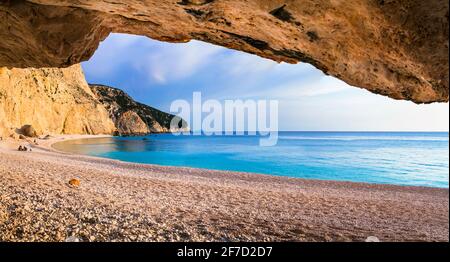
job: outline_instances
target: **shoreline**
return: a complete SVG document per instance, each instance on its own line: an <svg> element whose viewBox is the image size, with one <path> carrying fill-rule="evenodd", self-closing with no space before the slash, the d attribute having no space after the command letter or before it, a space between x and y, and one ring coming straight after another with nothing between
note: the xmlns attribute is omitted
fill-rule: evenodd
<svg viewBox="0 0 450 262"><path fill-rule="evenodd" d="M238 171L215 169L202 168L198 167L180 166L163 165L147 163L133 162L99 156L94 156L83 154L79 154L61 150L59 150L53 146L54 144L67 141L85 139L108 138L115 137L110 135L60 135L53 138L54 139L49 139L47 143L43 144L40 148L57 153L73 155L90 157L94 158L103 159L125 163L130 163L144 165L154 166L163 168L165 167L169 168L186 169L191 169L201 171L209 171L216 172L229 173L230 175L238 173L243 174L261 176L266 176L283 178L294 179L317 181L322 181L334 183L349 183L375 186L376 185L387 186L404 187L440 189L445 189L449 190L449 187L424 186L418 185L407 185L384 183L377 183L363 182L344 180L339 180L319 179L277 175L261 173ZM167 134L165 133L159 133L162 134Z"/></svg>
<svg viewBox="0 0 450 262"><path fill-rule="evenodd" d="M370 236L376 236L382 241L448 241L448 202L449 190L441 188L391 185L304 179L249 173L131 163L117 160L61 152L52 147L54 143L71 139L102 137L109 136L56 136L48 140L39 140L32 152L17 152L18 142L0 141L0 179L6 182L0 186L0 241L63 241L70 237L83 241L363 241ZM81 185L77 188L69 186L68 181L73 178L80 179Z"/></svg>

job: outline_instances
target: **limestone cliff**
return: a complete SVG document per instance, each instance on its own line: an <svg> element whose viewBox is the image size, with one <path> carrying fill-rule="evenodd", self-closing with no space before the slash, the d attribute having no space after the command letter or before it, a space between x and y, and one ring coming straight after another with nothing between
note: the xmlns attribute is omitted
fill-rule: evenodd
<svg viewBox="0 0 450 262"><path fill-rule="evenodd" d="M195 39L251 53L274 60L292 63L305 62L352 85L364 88L372 92L398 99L410 100L418 103L447 102L449 97L448 26L449 0L361 0L355 1L337 0L138 0L30 0L10 1L0 0L0 66L19 67L65 67L87 59L93 55L99 43L112 32L138 34L168 42L184 42Z"/></svg>
<svg viewBox="0 0 450 262"><path fill-rule="evenodd" d="M30 69L15 69L0 68L0 138L21 133L20 127L31 124L37 135L50 134L142 134L169 131L169 124L173 116L147 106L135 102L122 91L108 87L92 86L92 91L86 81L80 65L75 65L64 69L52 68Z"/></svg>
<svg viewBox="0 0 450 262"><path fill-rule="evenodd" d="M76 65L63 69L52 68L32 69L14 69L0 68L0 134L4 136L16 133L19 128L27 124L32 125L38 134L110 134L114 132L115 127L106 110L96 99L86 82L80 65Z"/></svg>
<svg viewBox="0 0 450 262"><path fill-rule="evenodd" d="M123 91L115 88L102 85L90 85L91 89L98 99L98 101L104 105L117 128L118 133L122 135L141 134L160 132L170 132L170 123L174 117L178 119L180 127L187 125L184 121L177 117L140 103L135 101Z"/></svg>

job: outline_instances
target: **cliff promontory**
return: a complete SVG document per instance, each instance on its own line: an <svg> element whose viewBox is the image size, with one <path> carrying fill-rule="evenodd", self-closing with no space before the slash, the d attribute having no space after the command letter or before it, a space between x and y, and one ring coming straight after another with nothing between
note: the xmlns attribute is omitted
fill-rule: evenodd
<svg viewBox="0 0 450 262"><path fill-rule="evenodd" d="M118 133L122 135L132 135L165 132L169 132L171 128L170 124L173 118L178 118L179 126L186 126L185 122L176 116L166 113L154 108L135 101L123 91L119 89L102 85L90 85L91 89L96 96L99 102L103 104L109 113L110 117L115 124Z"/></svg>

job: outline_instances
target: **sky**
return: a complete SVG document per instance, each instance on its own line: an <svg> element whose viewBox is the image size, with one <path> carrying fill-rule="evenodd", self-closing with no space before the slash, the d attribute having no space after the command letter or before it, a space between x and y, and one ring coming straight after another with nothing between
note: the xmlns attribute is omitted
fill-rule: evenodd
<svg viewBox="0 0 450 262"><path fill-rule="evenodd" d="M100 46L90 61L81 63L88 83L103 84L122 89L137 101L168 112L173 101L179 99L191 101L194 92L201 92L203 100L214 99L221 101L228 99L274 99L279 101L279 130L300 131L449 131L449 103L437 103L426 105L419 105L406 101L399 101L371 93L363 89L350 86L338 79L324 74L319 70L306 63L291 64L279 63L253 55L198 41L180 44L160 42L146 37L122 34L111 34Z"/></svg>

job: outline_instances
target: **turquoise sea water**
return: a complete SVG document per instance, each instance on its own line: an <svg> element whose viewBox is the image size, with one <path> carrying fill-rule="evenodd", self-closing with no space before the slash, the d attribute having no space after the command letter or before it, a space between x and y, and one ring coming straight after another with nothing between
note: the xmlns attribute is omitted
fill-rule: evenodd
<svg viewBox="0 0 450 262"><path fill-rule="evenodd" d="M145 137L121 137L75 140L58 143L53 146L60 150L133 162L173 166L184 166L222 170L241 171L283 176L304 178L390 184L424 186L449 188L449 133L401 132L279 132L278 145L271 147L259 147L259 136L175 136L171 134L152 135Z"/></svg>

